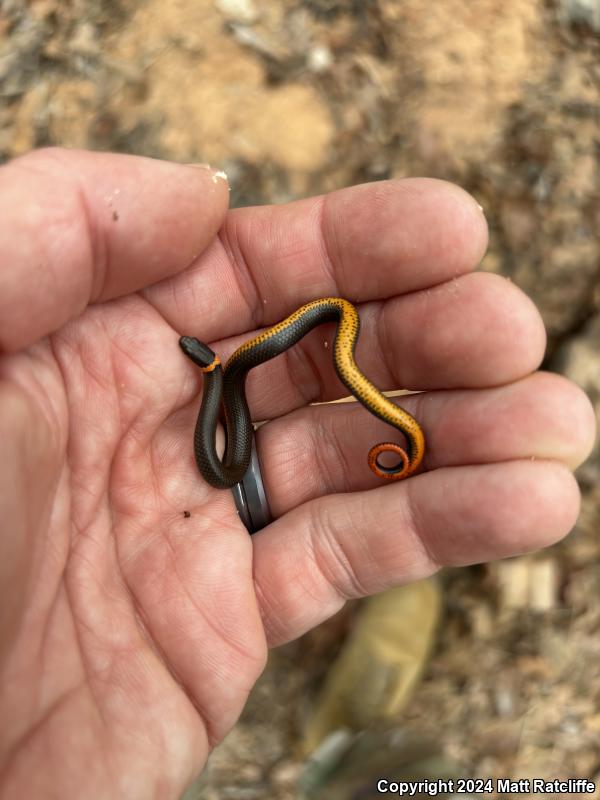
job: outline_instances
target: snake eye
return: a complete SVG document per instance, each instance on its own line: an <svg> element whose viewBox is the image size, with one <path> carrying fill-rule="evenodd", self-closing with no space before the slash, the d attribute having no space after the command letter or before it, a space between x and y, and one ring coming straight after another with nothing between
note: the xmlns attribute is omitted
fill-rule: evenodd
<svg viewBox="0 0 600 800"><path fill-rule="evenodd" d="M180 347L185 354L200 367L205 368L211 366L215 359L215 354L208 346L194 337L182 336L179 340Z"/></svg>
<svg viewBox="0 0 600 800"><path fill-rule="evenodd" d="M401 446L391 442L385 442L373 446L369 452L368 457L368 463L370 468L379 478L383 478L389 480L398 480L404 478L410 466L410 462L408 454ZM379 457L386 452L394 453L400 456L400 462L392 467L385 466L380 462Z"/></svg>

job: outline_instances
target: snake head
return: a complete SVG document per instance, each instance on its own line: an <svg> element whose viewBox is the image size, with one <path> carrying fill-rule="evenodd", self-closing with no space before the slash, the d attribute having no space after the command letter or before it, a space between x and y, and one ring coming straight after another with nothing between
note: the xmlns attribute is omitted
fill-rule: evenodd
<svg viewBox="0 0 600 800"><path fill-rule="evenodd" d="M205 344L193 337L183 336L179 340L179 344L183 352L195 363L201 368L206 369L215 363L216 357L214 352Z"/></svg>

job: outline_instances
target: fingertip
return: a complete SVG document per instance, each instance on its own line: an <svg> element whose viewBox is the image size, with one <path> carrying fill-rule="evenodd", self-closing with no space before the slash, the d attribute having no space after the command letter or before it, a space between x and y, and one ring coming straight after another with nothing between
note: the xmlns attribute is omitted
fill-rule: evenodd
<svg viewBox="0 0 600 800"><path fill-rule="evenodd" d="M436 238L443 246L442 258L448 270L454 269L458 275L475 268L481 261L487 250L489 242L489 231L483 207L479 203L470 193L456 184L437 178L422 177L396 180L400 190L413 200L423 204L423 215L436 217L435 224L431 229Z"/></svg>
<svg viewBox="0 0 600 800"><path fill-rule="evenodd" d="M531 458L508 463L510 479L507 483L504 501L506 510L502 515L512 523L513 541L510 549L515 552L521 549L526 552L553 545L567 535L576 523L580 507L580 491L576 480L570 468L560 461Z"/></svg>
<svg viewBox="0 0 600 800"><path fill-rule="evenodd" d="M440 469L414 482L413 502L421 509L420 535L426 543L427 551L433 553L440 564L460 566L518 555L553 545L569 534L577 520L580 507L580 490L571 470L561 462L532 458L498 463Z"/></svg>
<svg viewBox="0 0 600 800"><path fill-rule="evenodd" d="M570 469L576 469L588 458L596 443L597 435L596 413L592 401L579 385L569 378L556 373L540 371L530 376L529 383L535 385L535 397L530 402L536 404L538 415L542 413L547 433L543 443L548 445L547 450L548 457L558 458Z"/></svg>
<svg viewBox="0 0 600 800"><path fill-rule="evenodd" d="M547 344L547 335L543 319L539 310L531 298L508 278L490 273L474 275L472 280L477 282L479 291L478 298L478 313L487 326L486 339L492 343L504 342L504 346L497 351L494 360L496 378L492 383L503 383L534 371L543 361Z"/></svg>
<svg viewBox="0 0 600 800"><path fill-rule="evenodd" d="M364 184L325 195L322 217L322 230L328 253L342 291L349 291L353 297L370 299L429 288L471 271L480 263L488 243L488 229L481 207L471 195L453 183L431 178L404 178Z"/></svg>

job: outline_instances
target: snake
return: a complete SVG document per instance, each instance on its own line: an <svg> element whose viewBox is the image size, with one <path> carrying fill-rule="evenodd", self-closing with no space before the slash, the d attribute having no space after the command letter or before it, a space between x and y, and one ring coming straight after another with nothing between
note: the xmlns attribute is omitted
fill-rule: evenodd
<svg viewBox="0 0 600 800"><path fill-rule="evenodd" d="M202 400L194 432L194 455L200 473L206 482L217 489L230 488L241 481L249 466L254 430L245 390L246 378L251 369L281 354L296 344L310 331L321 323L337 322L333 351L333 361L338 377L354 397L370 412L402 433L406 441L406 449L394 442L386 441L372 446L367 457L368 466L379 478L389 481L401 480L411 475L420 467L425 451L425 438L421 427L411 415L388 398L358 369L354 356L360 328L359 315L354 305L342 297L325 297L304 304L284 320L263 331L236 349L223 367L219 358L208 345L194 337L181 336L179 343L182 350L204 373ZM223 411L226 431L226 446L223 458L219 458L216 448L216 428ZM394 453L400 459L395 466L383 466L379 457L386 452Z"/></svg>

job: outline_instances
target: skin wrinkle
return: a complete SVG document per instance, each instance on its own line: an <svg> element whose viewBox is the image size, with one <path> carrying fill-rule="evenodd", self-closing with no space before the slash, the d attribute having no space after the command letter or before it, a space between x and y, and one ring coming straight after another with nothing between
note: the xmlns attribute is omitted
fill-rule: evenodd
<svg viewBox="0 0 600 800"><path fill-rule="evenodd" d="M52 592L48 610L45 613L41 625L43 629L43 633L39 643L39 647L36 648L39 658L38 663L42 664L46 662L42 654L47 650L50 634L51 622L55 615L58 602L61 596L61 585L62 573L57 576L57 580ZM39 705L39 695L36 699ZM41 693L41 685L39 691Z"/></svg>
<svg viewBox="0 0 600 800"><path fill-rule="evenodd" d="M205 719L208 723L201 738L207 741L209 732L209 717L202 706L188 690L183 682L179 677L176 670L165 656L157 641L151 636L147 627L144 623L141 608L133 591L123 576L120 564L115 552L115 563L119 573L121 588L125 589L131 604L135 619L141 621L141 625L136 627L136 633L159 661L173 680L175 684L179 686L183 694L199 714L201 719ZM85 623L73 614L73 625L78 643L82 666L87 679L87 686L94 701L94 705L101 721L105 728L109 728L111 724L103 715L101 705L96 701L93 686L94 682L92 678L99 678L102 685L111 683L105 678L100 678L101 673L92 672L88 669L86 660L83 655L78 627L82 628L93 635L93 630ZM120 648L115 652L114 643L109 647L102 646L103 651L112 653L107 670L113 670L117 662L114 655L119 656L137 654L143 651L143 644L132 641L131 645L124 648ZM201 734L203 726L198 726ZM68 591L68 581L66 587Z"/></svg>
<svg viewBox="0 0 600 800"><path fill-rule="evenodd" d="M112 537L112 544L113 564L116 570L119 588L124 590L130 602L131 607L137 618L137 614L138 607L137 600L124 574L122 561L119 556L118 537L114 534ZM113 534L116 530L116 525L114 521L113 515L111 512L111 530ZM112 494L109 489L108 495Z"/></svg>
<svg viewBox="0 0 600 800"><path fill-rule="evenodd" d="M131 598L136 621L139 633L144 642L164 668L179 688L184 696L201 716L202 712L191 693L180 678L177 669L170 662L160 644L151 634L140 604L130 587L126 585L126 589L129 593ZM197 727L202 730L202 724Z"/></svg>
<svg viewBox="0 0 600 800"><path fill-rule="evenodd" d="M61 388L61 400L65 414L69 414L68 403L68 397L66 389L65 375L60 361L57 356L56 344L56 340L54 336L50 335L46 339L52 359L52 367L57 369L60 379L59 384ZM55 445L57 453L66 453L68 440L68 431L62 439L58 441L58 432L63 427L59 424L59 420L55 418L50 426L50 435L56 440ZM46 403L38 407L42 414L46 415L46 409L50 409L50 413L55 417L54 408L54 403ZM33 375L37 378L34 370ZM39 388L42 388L38 381Z"/></svg>
<svg viewBox="0 0 600 800"><path fill-rule="evenodd" d="M88 496L94 500L94 504L91 508L90 518L97 516L103 499L103 495L101 491L97 492L95 487L89 487L83 478L81 483L77 483L75 475L77 471L70 469L69 457L67 452L67 466L69 473L68 480L71 491L70 494L74 497L77 493ZM91 522L79 522L74 518L75 512L71 521L71 528L74 533L71 538L71 543L74 544L79 536L83 536L83 532ZM76 512L77 505L71 504L72 509Z"/></svg>
<svg viewBox="0 0 600 800"><path fill-rule="evenodd" d="M397 383L394 370L390 364L389 358L389 354L393 352L390 340L386 310L389 310L389 304L385 302L381 302L376 304L376 320L375 329L377 333L375 340L377 345L379 360L384 366L387 372L383 385L395 386Z"/></svg>
<svg viewBox="0 0 600 800"><path fill-rule="evenodd" d="M137 443L150 445L151 474L154 481L155 479L153 496L157 497L161 495L161 488L157 478L161 471L155 468L159 463L155 461L154 434L146 437L137 437L134 432L138 429L137 424L144 415L146 408L141 404L136 414L130 420L126 428L123 428L123 413L120 394L117 390L116 397L120 423L119 428L120 432L119 439L121 443L128 436L135 436ZM134 364L135 368L151 383L153 379L152 375L146 373L141 364L129 354L120 348L118 341L114 339L107 333L113 347L127 360ZM111 465L111 473L114 476L117 472L112 467L121 453L117 445ZM113 367L114 387L119 385L116 376L114 357L111 361ZM167 411L162 418L163 422L170 416L171 412ZM197 391L191 403L196 403ZM115 522L113 518L112 523L114 531ZM140 426L142 429L147 426Z"/></svg>
<svg viewBox="0 0 600 800"><path fill-rule="evenodd" d="M418 506L415 500L414 483L407 482L404 486L405 494L405 502L404 506L405 512L408 516L407 523L405 529L415 543L429 565L431 569L427 574L433 574L441 569L443 565L434 555L424 534L426 530L426 526L420 523L421 516L418 511ZM417 481L419 476L414 476Z"/></svg>
<svg viewBox="0 0 600 800"><path fill-rule="evenodd" d="M313 556L313 562L326 584L330 586L344 603L351 598L368 596L368 592L362 584L343 546L344 537L337 538L335 530L339 525L338 519L332 526L331 517L327 512L327 525L321 517L320 503L311 508L309 534ZM357 539L364 543L365 537L345 514L345 520L352 527ZM327 552L322 547L323 542L327 543ZM344 588L344 575L349 589ZM327 553L333 558L330 565Z"/></svg>
<svg viewBox="0 0 600 800"><path fill-rule="evenodd" d="M317 199L315 217L317 222L321 247L320 247L324 269L331 282L332 288L332 295L340 293L339 282L336 278L337 269L334 260L331 255L331 251L326 233L327 200L327 196L322 196ZM335 248L339 253L339 248L337 242L337 236L333 225L333 230L332 235L334 240Z"/></svg>
<svg viewBox="0 0 600 800"><path fill-rule="evenodd" d="M157 314L161 321L166 323L174 332L179 333L175 320L185 318L185 309L181 305L187 306L187 295L193 295L194 275L203 271L202 252L192 258L189 263L175 276L170 276L159 281L155 284L140 289L136 294L143 302ZM158 301L152 297L156 285L161 285L163 290L168 289L170 297L167 304L172 310L168 314L160 310Z"/></svg>
<svg viewBox="0 0 600 800"><path fill-rule="evenodd" d="M195 599L188 589L179 572L178 563L170 537L166 536L164 540L171 553L171 559L173 574L177 577L179 586L183 593L197 613L199 618L203 620L209 630L220 640L227 643L228 647L244 662L260 662L264 667L265 657L264 653L258 660L253 653L241 647L228 636L226 631L220 631L211 618L204 613L203 607L198 605ZM217 723L211 719L211 715L204 706L204 702L187 689L186 685L181 678L177 677L177 682L183 689L185 693L190 699L195 708L199 711L206 724L207 735L212 748L221 738L215 731L213 735L212 729ZM171 673L173 668L167 663L167 669Z"/></svg>
<svg viewBox="0 0 600 800"><path fill-rule="evenodd" d="M247 305L252 327L257 328L264 324L264 310L259 286L248 261L244 253L240 238L236 233L237 224L234 216L232 226L227 225L223 227L218 236L228 257L236 283L239 288L239 296L243 297ZM234 228L230 236L229 230L230 226ZM232 246L232 237L237 247ZM251 291L244 291L244 289L251 289Z"/></svg>
<svg viewBox="0 0 600 800"><path fill-rule="evenodd" d="M270 477L272 473L268 466L269 462L265 460L263 452L264 447L263 436L269 423L267 423L255 431L255 444L259 458L259 462L263 464L262 470L264 486L267 497L273 497L274 495L271 479ZM292 483L293 478L289 478L287 483Z"/></svg>
<svg viewBox="0 0 600 800"><path fill-rule="evenodd" d="M172 319L184 318L183 309L180 309L180 303L179 299L180 293L177 289L177 282L173 280L169 282L170 298L173 309ZM160 315L155 305L147 299L148 298L140 294L140 295L146 302L149 305L153 308L156 313ZM187 272L193 263L193 261L181 272Z"/></svg>
<svg viewBox="0 0 600 800"><path fill-rule="evenodd" d="M39 663L43 664L45 660L41 654L47 649L51 628L51 622L56 613L57 605L61 596L63 571L56 574L56 579L53 587L50 593L50 600L47 611L44 613L43 630L43 634L38 651L40 655ZM44 554L48 547L49 537L46 537L44 541ZM56 487L58 487L60 480L60 476L56 483ZM51 514L51 510L48 515L48 521L50 520ZM45 558L40 560L40 564L45 562ZM51 498L54 501L54 492Z"/></svg>
<svg viewBox="0 0 600 800"><path fill-rule="evenodd" d="M127 428L120 436L120 444L122 445L126 436L130 436L135 439L136 444L148 445L150 466L150 479L152 482L152 490L151 497L156 498L161 496L161 487L159 481L159 477L160 471L156 468L154 444L154 434L149 433L150 429L147 425L136 426L142 416L144 416L145 410L141 405L137 412L131 419ZM114 463L119 459L120 453L119 444L116 445L111 465L111 475L118 481L116 477L121 471L114 468ZM139 436L137 431L143 431L146 427L148 430L148 436ZM112 523L114 531L115 521L113 518ZM112 505L116 508L117 506L116 500ZM142 447L138 447L141 453Z"/></svg>
<svg viewBox="0 0 600 800"><path fill-rule="evenodd" d="M88 631L93 637L93 632L89 628L78 616L75 611L76 607L74 603L73 590L77 588L72 586L73 581L69 579L69 574L73 570L67 570L64 583L65 587L65 591L68 601L72 624L72 631L74 636L79 658L78 659L84 677L83 685L87 687L89 696L98 718L102 725L106 730L109 726L108 721L104 714L95 689L96 683L94 679L96 676L91 667L90 659L85 656L85 649L82 645L82 631Z"/></svg>
<svg viewBox="0 0 600 800"><path fill-rule="evenodd" d="M31 740L35 739L40 729L49 723L49 720L67 703L83 689L88 688L84 682L81 682L62 693L52 702L40 717L36 721L33 726L27 729L26 733L15 741L5 755L4 764L0 769L0 789L4 782L17 753L27 747Z"/></svg>
<svg viewBox="0 0 600 800"><path fill-rule="evenodd" d="M285 623L279 624L280 615L277 611L273 603L269 602L269 598L276 600L276 594L270 591L268 595L264 591L262 585L255 575L253 569L253 574L252 578L258 605L260 616L263 626L267 643L270 647L272 641L279 641L285 639L284 635Z"/></svg>
<svg viewBox="0 0 600 800"><path fill-rule="evenodd" d="M96 527L95 522L88 525L81 535L81 539L91 543L85 548L86 554L81 552L81 546L75 551L73 556L75 567L69 567L66 584L81 592L81 596L85 598L88 587L92 586L104 594L112 596L114 592L113 585L118 589L127 588L120 572L120 567L117 563L116 545L113 537L110 533L105 536L96 534L92 529ZM108 566L113 567L117 570L114 581L106 581L106 570L92 583L87 576L95 574L96 565L93 555L100 552L109 559ZM73 612L74 616L82 627L87 628L87 624ZM108 501L107 492L102 495L105 505ZM92 556L87 554L91 547L93 551ZM72 603L71 608L76 609L76 605ZM90 633L94 632L90 628Z"/></svg>
<svg viewBox="0 0 600 800"><path fill-rule="evenodd" d="M170 487L165 485L165 492L163 493L159 476L164 472L161 469L160 454L156 440L156 433L150 437L148 442L149 446L150 460L150 472L152 476L153 486L153 497L160 498L165 508L169 508L170 503L167 494ZM156 506L160 507L161 503L159 499Z"/></svg>
<svg viewBox="0 0 600 800"><path fill-rule="evenodd" d="M318 409L308 409L304 406L289 413L286 417L293 416L292 425L284 424L284 428L278 435L278 441L283 446L276 451L279 455L276 465L276 470L271 468L271 463L267 462L263 468L263 478L268 497L275 498L275 485L278 496L295 495L294 489L297 485L297 477L296 472L290 472L289 465L293 467L296 462L282 456L296 449L299 439L308 445L305 449L305 453L310 453L310 461L317 460L317 467L316 474L324 476L319 479L320 484L326 482L325 488L329 491L337 491L331 477L331 471L319 462L323 459L323 452L321 446L323 438L327 434L319 415ZM260 454L263 445L260 441L261 432L266 428L261 427L257 433L257 446ZM288 476L283 484L281 481L282 470ZM302 459L302 469L305 469L306 458ZM267 438L272 439L273 434L269 432ZM273 420L276 426L280 420ZM309 419L305 412L311 415ZM273 506L274 512L278 506Z"/></svg>
<svg viewBox="0 0 600 800"><path fill-rule="evenodd" d="M75 190L76 206L81 212L81 217L84 221L81 240L87 244L87 254L85 269L88 274L88 298L82 296L81 301L78 305L79 311L74 312L73 316L75 316L86 308L90 299L94 299L93 285L96 280L95 269L97 268L99 273L106 272L106 247L96 247L94 243L96 238L93 233L94 227L91 221L91 217L83 185L78 183ZM51 170L43 169L45 158L58 164L60 175L63 165L62 159L57 158L57 151L53 148L45 148L38 151L42 159L42 167L30 158L26 161L16 160L11 164L26 173L32 173L56 181L56 177ZM62 284L54 272L54 286L55 292ZM56 263L56 259L46 259L47 265L51 266Z"/></svg>
<svg viewBox="0 0 600 800"><path fill-rule="evenodd" d="M308 536L303 536L300 542L302 550L301 557L302 562L316 567L318 576L325 579L327 584L327 589L332 589L337 597L336 587L325 577L325 573L322 569L319 557L319 552L316 546L317 540L317 534L321 529L323 522L316 517L316 509L313 507L309 509L309 519L307 528L308 532ZM300 582L303 594L322 605L323 601L322 585L322 581L315 581L310 569L305 571L308 579ZM337 603L335 609L332 613L336 613L343 604L343 603ZM285 641L289 641L289 635L286 634ZM301 632L305 631L304 625Z"/></svg>
<svg viewBox="0 0 600 800"><path fill-rule="evenodd" d="M198 370L186 369L185 374L179 383L179 388L174 405L174 408L181 412L186 412L187 417L196 407L201 391L203 383L202 373Z"/></svg>
<svg viewBox="0 0 600 800"><path fill-rule="evenodd" d="M141 623L140 634L167 673L179 688L184 696L199 715L200 720L206 721L206 726L198 725L198 729L209 748L214 746L212 733L210 729L213 724L203 702L188 688L176 667L167 657L157 638L152 635L143 614L141 605L135 593L129 584L125 584L126 589L132 600L135 616ZM166 546L171 547L170 541Z"/></svg>
<svg viewBox="0 0 600 800"><path fill-rule="evenodd" d="M149 384L155 383L156 377L150 368L148 372L143 366L143 357L141 362L136 359L133 351L129 353L123 348L119 342L118 337L112 337L107 331L106 335L110 342L110 351L111 373L115 387L120 386L123 381L117 381L117 375L123 372L128 373L128 368L118 369L115 367L117 354L123 358L123 362L128 362L134 366L136 370L140 373L147 379ZM121 403L119 402L120 392L117 390L115 394L119 406L120 420L122 420ZM143 409L143 404L140 404L140 408L136 415ZM130 423L127 428L132 427ZM118 429L121 430L121 425Z"/></svg>
<svg viewBox="0 0 600 800"><path fill-rule="evenodd" d="M75 479L76 471L71 468L72 464L72 457L69 442L70 437L67 428L67 439L65 443L65 465L68 472L67 480L71 489L70 494L72 498L78 493L72 490L76 487L81 492L93 497L95 493L92 487L89 487L85 482L80 486L75 483ZM63 367L62 359L58 357L57 344L54 337L50 335L49 339L50 345L57 368L61 376L61 383L64 388L64 397L67 410L67 417L72 420L71 405L69 396L67 375ZM78 536L88 523L82 523L79 528L74 515L71 521L71 528L75 530ZM102 493L98 492L95 505L93 509L93 516L95 517L102 498ZM71 535L71 542L75 542L75 537ZM71 348L74 353L79 348ZM71 507L75 512L75 506L71 503Z"/></svg>
<svg viewBox="0 0 600 800"><path fill-rule="evenodd" d="M343 476L343 486L341 490L347 492L351 491L351 485L350 476L352 473L351 467L341 442L337 434L335 425L325 427L322 419L312 426L315 431L319 431L322 435L318 440L313 434L313 439L315 446L315 454L317 462L321 469L326 472L330 492L340 491L336 486L336 482L331 470L325 466L327 462L324 451L322 452L322 443L324 440L329 442L335 454L332 464L337 464L341 467L336 471ZM339 416L346 411L339 410Z"/></svg>
<svg viewBox="0 0 600 800"><path fill-rule="evenodd" d="M296 635L290 638L289 627L285 620L285 615L289 613L287 600L279 604L279 592L267 583L260 583L253 569L253 578L255 591L259 605L259 610L269 647L273 647L287 642L304 632L304 626L300 632L296 625ZM311 564L314 560L311 536L306 536L299 542L302 549L302 563ZM315 597L315 593L310 593L304 581L302 585L305 594ZM295 578L291 577L288 582L293 583ZM259 532L255 537L264 535ZM309 570L306 575L310 576Z"/></svg>
<svg viewBox="0 0 600 800"><path fill-rule="evenodd" d="M1 396L9 415L16 417L15 424L21 445L18 457L23 459L23 452L29 453L34 451L43 455L45 462L52 466L59 459L54 457L55 452L59 456L64 447L60 446L60 442L53 442L55 435L54 430L60 430L60 425L53 426L47 416L46 408L38 398L43 398L46 391L34 370L30 370L35 389L35 394L20 384L13 383L10 379L3 381ZM24 510L28 516L33 511L29 503ZM30 527L28 519L26 527Z"/></svg>
<svg viewBox="0 0 600 800"><path fill-rule="evenodd" d="M389 333L390 324L389 320L390 310L395 299L390 300L377 303L377 319L375 327L377 334L376 339L380 361L384 366L387 372L387 376L383 383L395 389L400 388L408 389L413 391L414 387L407 385L412 382L403 380L405 379L395 377L397 371L400 376L403 367L395 368L395 364L390 362L390 356L397 352L394 347L394 342ZM402 300L408 299L411 295L417 297L429 296L429 291L417 290L402 296ZM402 401L396 401L398 405ZM397 385L402 384L401 388Z"/></svg>
<svg viewBox="0 0 600 800"><path fill-rule="evenodd" d="M77 591L82 591L84 596L89 585L97 589L104 590L104 584L101 577L96 578L92 584L87 576L95 574L95 562L89 555L82 553L81 547L73 551L73 565L69 564L65 574L65 586L68 594L71 588ZM95 525L89 524L82 529L82 536L93 545L95 552L105 549L109 536L99 536L90 529ZM79 604L71 603L69 607L72 613L73 620L77 622L81 628L88 629L92 635L93 631L75 611ZM107 497L103 494L103 499L107 502Z"/></svg>
<svg viewBox="0 0 600 800"><path fill-rule="evenodd" d="M81 216L84 221L85 239L89 246L88 268L90 273L90 278L88 290L88 298L82 304L82 312L90 302L94 302L104 295L109 268L108 263L108 247L105 236L101 232L100 226L93 223L93 217L90 212L89 206L84 186L78 181L76 192L77 201L81 211Z"/></svg>
<svg viewBox="0 0 600 800"><path fill-rule="evenodd" d="M296 389L303 401L302 405L310 404L320 397L324 397L325 389L322 373L314 359L309 348L306 343L306 337L293 347L283 352L288 381L297 388ZM294 369L292 361L296 361L300 369ZM306 381L303 377L308 372L311 381ZM304 386L308 383L308 389Z"/></svg>
<svg viewBox="0 0 600 800"><path fill-rule="evenodd" d="M57 343L53 351L61 369L61 374L64 384L68 405L72 406L69 402L70 371L62 368L63 362L68 364L71 371L72 360L67 360L68 353L63 356L62 349L68 350L72 355L72 359L77 359L83 371L96 386L99 391L105 392L109 387L104 370L104 362L98 360L96 368L92 369L93 361L88 358L85 350L97 357L99 351L93 347L92 341L101 341L101 335L109 335L104 324L98 324L98 314L93 321L94 329L87 327L83 336L72 335L76 328L70 325L67 331L67 335L55 332L50 338Z"/></svg>
<svg viewBox="0 0 600 800"><path fill-rule="evenodd" d="M126 731L128 740L138 741L144 744L147 742L147 732L141 730L138 732L127 727ZM111 774L118 774L117 764L118 760L118 753L107 750L106 756L111 766ZM141 648L137 646L127 651L130 655L132 653L137 654ZM101 681L108 686L111 682L105 678ZM115 660L111 661L111 667L114 668ZM160 736L161 742L164 742L164 736ZM123 725L119 725L120 729L123 729ZM185 696L185 692L181 693ZM173 679L176 684L177 682Z"/></svg>
<svg viewBox="0 0 600 800"><path fill-rule="evenodd" d="M313 442L313 448L316 465L316 471L319 476L319 483L323 485L324 493L329 494L333 489L335 483L332 477L331 471L327 466L327 460L326 453L327 447L323 447L324 435L325 433L323 425L318 422L314 426L306 425Z"/></svg>
<svg viewBox="0 0 600 800"><path fill-rule="evenodd" d="M108 508L110 519L110 532L108 536L93 543L102 550L110 540L112 544L111 560L118 573L119 583L128 590L117 553L117 545L114 537L115 525L115 519L112 507L108 500L110 489L110 476L114 473L113 464L118 452L118 443L123 437L119 436L109 464L106 465L106 478L102 492L98 492L95 508L89 519L96 519L103 500ZM93 688L93 674L90 670L90 665L84 655L85 651L81 641L81 627L88 628L75 613L76 599L72 591L77 585L78 581L73 584L73 578L69 579L69 572L72 576L72 567L66 575L65 589L69 598L69 606L72 611L75 635L77 641L81 664L88 679L88 684L97 710L106 728L108 723L103 717L100 707ZM76 558L83 559L88 565L87 574L93 574L93 565L88 559L83 557L80 549L73 552L74 564ZM115 405L119 416L118 430L122 430L122 412L118 391L115 391ZM111 348L111 356L109 360L113 381L112 386L117 386L113 352ZM84 372L94 379L88 370L85 359L81 358L80 348L76 348L80 356L80 363ZM90 530L90 523L80 528L78 540L82 541L86 531ZM67 451L67 464L72 464ZM67 389L67 404L69 405L69 398ZM108 333L104 327L104 332L108 337ZM65 387L69 386L65 380Z"/></svg>
<svg viewBox="0 0 600 800"><path fill-rule="evenodd" d="M148 627L145 623L145 617L142 612L142 607L132 587L124 577L121 562L121 558L117 557L117 565L122 582L130 598L136 617L143 620L144 637L149 643L163 665L175 681L180 687L197 711L202 714L203 710L196 702L194 696L188 690L183 682L179 677L175 668L171 666L157 640L151 635ZM151 446L151 473L154 477L160 473L154 467L154 448ZM161 541L165 541L173 556L175 552L173 546L169 537L160 536ZM155 496L160 495L160 486L155 483L154 488Z"/></svg>
<svg viewBox="0 0 600 800"><path fill-rule="evenodd" d="M124 418L122 404L122 393L116 388L120 385L117 379L116 353L120 353L126 360L131 357L123 352L118 343L105 328L105 333L111 345L111 356L109 360L115 393L113 405L116 409L118 417L117 424L118 436L109 465L107 493L109 498L115 493L113 482L117 479L118 471L114 467L120 453L120 445L129 432L133 430L142 413L143 405L139 407L137 412L130 420L124 430ZM113 536L115 560L120 579L123 586L127 586L124 577L118 551L118 540ZM111 532L116 532L116 521L115 516L117 503L109 503L110 527ZM145 377L149 378L139 364L134 361L136 367ZM151 447L150 452L150 459L152 464L153 452ZM151 469L153 480L155 474Z"/></svg>
<svg viewBox="0 0 600 800"><path fill-rule="evenodd" d="M280 419L272 420L266 426L262 426L256 434L261 434L266 431L267 440L270 444L270 449L277 455L277 460L271 459L265 464L266 470L270 469L276 477L276 482L281 481L283 471L288 477L286 484L297 486L298 470L304 473L307 454L311 452L311 445L310 438L313 434L313 430L306 434L303 426L302 435L298 435L298 427L294 428L294 420L289 420L290 415L296 416L297 411L285 416L285 423ZM276 470L271 468L276 464Z"/></svg>

